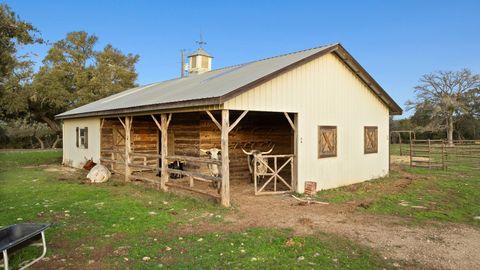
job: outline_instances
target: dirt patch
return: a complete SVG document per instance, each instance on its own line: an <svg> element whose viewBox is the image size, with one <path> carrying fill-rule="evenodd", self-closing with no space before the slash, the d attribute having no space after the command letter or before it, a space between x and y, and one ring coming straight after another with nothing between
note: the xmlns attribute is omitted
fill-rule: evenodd
<svg viewBox="0 0 480 270"><path fill-rule="evenodd" d="M247 184L243 185L234 184L232 188L232 196L234 209L225 216L228 225L204 222L179 226L171 229L175 232L168 237L175 237L192 234L200 234L214 232L240 232L252 227L292 228L297 235L313 235L323 232L337 234L371 247L380 252L385 258L404 261L414 264L420 264L425 267L437 269L476 269L480 263L480 258L477 253L480 248L480 230L470 226L458 224L434 222L418 224L407 218L393 216L368 214L356 211L357 207L367 208L373 203L372 199L330 205L309 204L299 205L299 202L288 195L266 196L254 196L252 187ZM392 193L408 187L413 181L430 178L427 176L418 176L403 172L400 178L393 183L381 187L384 192Z"/></svg>
<svg viewBox="0 0 480 270"><path fill-rule="evenodd" d="M477 253L480 248L480 230L466 225L434 222L420 225L412 225L412 219L391 216L373 215L355 212L352 203L323 205L312 204L302 207L297 206L297 201L287 195L271 196L239 196L234 193L233 200L238 210L225 217L231 224L213 230L229 228L239 229L254 226L284 228L293 228L296 234L305 235L311 235L320 232L332 233L344 236L376 249L386 257L420 264L437 269L473 269L480 265L480 258ZM402 178L400 182L396 183L395 188L405 188L413 179ZM366 201L357 206L368 208L370 201ZM198 228L190 228L188 232L196 232Z"/></svg>

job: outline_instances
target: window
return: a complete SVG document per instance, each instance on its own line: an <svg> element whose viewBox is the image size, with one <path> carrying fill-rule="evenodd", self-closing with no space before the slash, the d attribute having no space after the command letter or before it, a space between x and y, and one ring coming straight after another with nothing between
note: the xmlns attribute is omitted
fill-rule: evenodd
<svg viewBox="0 0 480 270"><path fill-rule="evenodd" d="M83 148L87 149L88 147L88 127L81 128L77 127L76 130L76 146L79 148Z"/></svg>
<svg viewBox="0 0 480 270"><path fill-rule="evenodd" d="M365 154L372 153L378 153L378 127L374 126L368 126L364 127L364 152Z"/></svg>
<svg viewBox="0 0 480 270"><path fill-rule="evenodd" d="M337 127L335 126L319 126L318 131L318 158L335 157L337 156Z"/></svg>

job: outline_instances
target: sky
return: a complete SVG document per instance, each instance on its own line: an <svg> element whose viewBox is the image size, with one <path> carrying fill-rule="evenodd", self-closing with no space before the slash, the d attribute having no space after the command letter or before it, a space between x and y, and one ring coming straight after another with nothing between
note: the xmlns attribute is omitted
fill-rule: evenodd
<svg viewBox="0 0 480 270"><path fill-rule="evenodd" d="M201 33L206 41L205 49L213 56L213 68L218 68L328 44L340 42L392 97L403 108L406 101L414 97L414 87L422 75L439 70L458 70L466 67L480 74L480 1L409 0L357 1L226 1L148 1L144 0L130 1L113 0L41 1L4 1L20 18L29 22L39 29L44 39L54 42L64 38L68 32L82 30L99 37L98 50L110 43L124 53L138 54L140 59L136 67L139 76L137 83L142 85L178 77L180 72L180 49L191 52L197 48L197 42ZM34 60L40 65L49 48L45 45L36 45L23 48L35 55ZM406 112L404 117L412 113Z"/></svg>

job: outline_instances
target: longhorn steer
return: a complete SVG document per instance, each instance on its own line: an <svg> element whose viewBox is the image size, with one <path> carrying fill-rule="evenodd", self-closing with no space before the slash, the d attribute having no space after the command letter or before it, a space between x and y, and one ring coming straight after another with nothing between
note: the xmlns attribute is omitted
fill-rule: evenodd
<svg viewBox="0 0 480 270"><path fill-rule="evenodd" d="M94 161L93 163L93 158L89 159L88 159L85 157L86 162L85 163L83 167L83 169L90 171L95 165L97 165Z"/></svg>
<svg viewBox="0 0 480 270"><path fill-rule="evenodd" d="M221 149L215 148L211 148L209 149L200 149L201 152L208 155L211 159L218 160L219 160L219 156L221 152ZM209 164L207 165L211 175L217 177L220 175L220 171L218 165L216 164L207 163ZM219 189L220 185L219 186L219 182L215 181L213 182L212 183L213 187Z"/></svg>
<svg viewBox="0 0 480 270"><path fill-rule="evenodd" d="M263 155L267 155L271 153L273 150L275 146L273 146L270 150L263 152L259 150L255 149L252 150L248 152L244 149L242 147L242 151L247 155L250 174L252 175L251 181L253 182L254 181L253 176L254 178L253 173L254 169L253 166L256 166L256 172L261 175L267 173L268 171L268 167L264 164L268 164L268 160L267 159L263 157ZM260 161L256 164L254 164L254 162L255 158ZM252 155L254 158L251 158Z"/></svg>

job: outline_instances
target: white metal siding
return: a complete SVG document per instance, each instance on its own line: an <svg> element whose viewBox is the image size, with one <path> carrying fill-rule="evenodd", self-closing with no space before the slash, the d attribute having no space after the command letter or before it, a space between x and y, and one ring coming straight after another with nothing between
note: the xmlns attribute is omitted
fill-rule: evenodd
<svg viewBox="0 0 480 270"><path fill-rule="evenodd" d="M82 118L80 119L70 119L64 120L63 127L63 164L69 166L79 168L83 167L86 158L88 159L93 158L94 162L99 163L100 153L100 118ZM88 127L88 147L87 149L76 147L76 129L77 127L81 128Z"/></svg>
<svg viewBox="0 0 480 270"><path fill-rule="evenodd" d="M285 73L246 92L226 102L223 108L235 110L294 112L298 113L298 192L304 192L304 181L317 181L317 189L327 189L363 181L384 176L388 173L389 161L388 145L389 123L389 110L348 68L331 53ZM317 129L319 125L332 125L337 126L337 157L318 159L317 154ZM364 126L378 126L378 153L370 154L364 154Z"/></svg>

